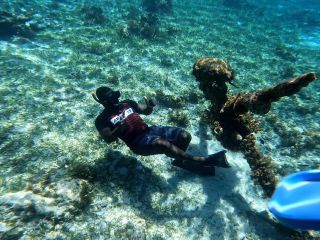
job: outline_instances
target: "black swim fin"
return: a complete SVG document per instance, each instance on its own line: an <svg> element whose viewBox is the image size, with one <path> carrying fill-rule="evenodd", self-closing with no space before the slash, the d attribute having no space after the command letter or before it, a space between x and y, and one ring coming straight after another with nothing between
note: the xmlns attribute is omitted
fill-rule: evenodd
<svg viewBox="0 0 320 240"><path fill-rule="evenodd" d="M172 163L172 165L189 171L196 174L204 176L215 176L215 170L214 166L210 165L205 165L197 163L191 162L193 161L188 161L187 163L177 159L175 159Z"/></svg>
<svg viewBox="0 0 320 240"><path fill-rule="evenodd" d="M210 155L206 157L204 164L204 165L215 166L225 168L230 168L231 166L228 162L225 154L226 152L226 150L223 150L216 153Z"/></svg>

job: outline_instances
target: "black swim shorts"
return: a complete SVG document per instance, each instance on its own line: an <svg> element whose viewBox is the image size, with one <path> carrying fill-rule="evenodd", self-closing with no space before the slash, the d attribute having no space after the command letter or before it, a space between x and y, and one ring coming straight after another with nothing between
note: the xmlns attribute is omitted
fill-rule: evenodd
<svg viewBox="0 0 320 240"><path fill-rule="evenodd" d="M163 126L151 126L145 132L136 138L135 138L130 147L133 152L140 155L149 155L160 154L164 152L160 152L158 148L153 148L152 144L155 140L160 138L166 140L175 145L177 145L179 136L182 130L182 129L177 127Z"/></svg>

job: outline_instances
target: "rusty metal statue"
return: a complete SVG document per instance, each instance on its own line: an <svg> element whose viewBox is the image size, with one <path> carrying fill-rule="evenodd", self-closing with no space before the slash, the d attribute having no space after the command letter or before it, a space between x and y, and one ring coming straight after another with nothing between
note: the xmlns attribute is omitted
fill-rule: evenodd
<svg viewBox="0 0 320 240"><path fill-rule="evenodd" d="M277 181L272 165L272 158L263 156L256 144L254 133L259 131L259 122L253 118L253 114L263 115L270 111L272 103L277 101L284 96L290 96L296 93L316 79L315 73L308 73L289 80L272 87L251 93L242 93L232 96L228 96L227 82L231 83L234 78L234 72L228 63L222 60L216 58L202 57L196 61L193 67L193 74L199 83L199 87L203 92L206 98L211 101L211 108L207 115L206 119L217 138L223 146L229 149L238 150L242 151L248 161L253 173L253 179L260 184L266 195L270 197L275 189Z"/></svg>

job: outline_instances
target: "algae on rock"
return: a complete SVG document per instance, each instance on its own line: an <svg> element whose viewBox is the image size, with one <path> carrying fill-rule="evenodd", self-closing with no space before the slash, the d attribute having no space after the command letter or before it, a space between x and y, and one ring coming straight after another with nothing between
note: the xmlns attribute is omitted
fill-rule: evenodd
<svg viewBox="0 0 320 240"><path fill-rule="evenodd" d="M200 83L199 87L203 91L206 98L211 101L211 108L206 119L209 123L218 140L227 148L242 151L248 161L253 173L253 177L261 186L267 196L271 196L276 186L277 180L272 165L272 159L263 155L256 144L254 133L260 130L258 121L254 119L253 114L264 115L270 111L272 103L277 101L284 96L290 96L298 92L304 87L316 79L315 73L308 73L294 78L275 86L252 93L242 93L232 96L227 95L227 82L231 83L234 78L234 71L225 61L216 58L202 57L197 60L193 67L193 74L198 82Z"/></svg>

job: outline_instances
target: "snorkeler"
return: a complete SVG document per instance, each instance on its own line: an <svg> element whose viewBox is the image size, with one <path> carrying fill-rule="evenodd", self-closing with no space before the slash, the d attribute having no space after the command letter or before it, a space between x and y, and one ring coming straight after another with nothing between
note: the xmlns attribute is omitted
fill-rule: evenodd
<svg viewBox="0 0 320 240"><path fill-rule="evenodd" d="M107 87L103 86L98 88L92 95L95 100L104 106L104 110L100 114L95 121L95 125L101 136L107 143L111 143L119 138L136 154L145 156L157 154L164 154L174 159L172 165L203 175L215 175L215 166L226 168L230 167L225 155L225 150L216 153L205 157L199 156L195 156L185 153L191 140L191 134L181 128L165 126L148 126L140 116L139 114L150 115L156 105L156 100L144 98L146 104L140 104L132 100L119 101L120 95L120 91L114 91Z"/></svg>

